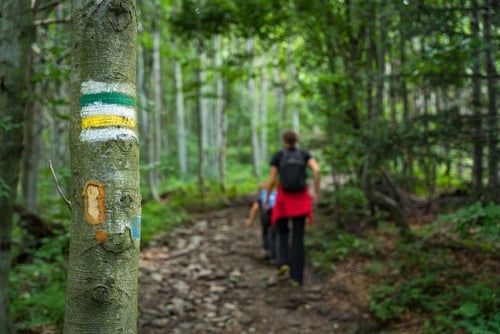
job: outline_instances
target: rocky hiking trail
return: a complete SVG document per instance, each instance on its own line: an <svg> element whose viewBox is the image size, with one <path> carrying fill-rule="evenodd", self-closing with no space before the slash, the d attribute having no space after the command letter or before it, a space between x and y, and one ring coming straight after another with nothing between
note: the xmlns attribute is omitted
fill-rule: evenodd
<svg viewBox="0 0 500 334"><path fill-rule="evenodd" d="M245 228L244 223L248 215L251 198L242 198L217 211L200 214L194 222L177 228L167 235L158 236L149 246L141 251L139 284L139 333L144 334L178 333L182 334L199 333L331 333L354 334L369 333L371 319L368 310L367 286L361 269L363 264L348 261L338 265L335 277L321 278L313 273L310 265L306 265L304 287L295 287L285 282L275 280L276 269L263 258L260 245L260 223L256 220L252 228Z"/></svg>

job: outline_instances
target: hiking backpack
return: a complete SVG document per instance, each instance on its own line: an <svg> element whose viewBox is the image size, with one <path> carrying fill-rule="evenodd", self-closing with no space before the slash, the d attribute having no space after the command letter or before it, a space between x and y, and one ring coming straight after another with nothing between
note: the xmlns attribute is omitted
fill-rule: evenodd
<svg viewBox="0 0 500 334"><path fill-rule="evenodd" d="M280 161L279 170L280 179L281 187L285 192L298 192L303 191L306 186L306 163L305 158L303 152L299 149L284 149L283 154Z"/></svg>

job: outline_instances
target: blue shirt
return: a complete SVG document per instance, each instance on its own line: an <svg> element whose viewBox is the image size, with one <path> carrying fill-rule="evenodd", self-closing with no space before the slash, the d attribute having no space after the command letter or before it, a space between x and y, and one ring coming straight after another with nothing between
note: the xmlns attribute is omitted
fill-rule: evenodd
<svg viewBox="0 0 500 334"><path fill-rule="evenodd" d="M268 208L272 208L275 204L277 193L276 191L272 191L269 196ZM267 191L265 190L261 190L259 198L259 202L262 204L264 204L265 198L266 200Z"/></svg>

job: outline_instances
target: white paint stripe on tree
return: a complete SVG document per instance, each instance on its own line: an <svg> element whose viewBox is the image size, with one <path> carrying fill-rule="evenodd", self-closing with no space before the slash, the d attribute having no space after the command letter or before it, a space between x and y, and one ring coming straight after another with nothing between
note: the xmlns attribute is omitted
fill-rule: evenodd
<svg viewBox="0 0 500 334"><path fill-rule="evenodd" d="M85 129L81 132L80 136L80 140L84 142L96 142L114 140L129 141L133 141L137 140L137 136L134 130L123 128L93 128L89 129Z"/></svg>
<svg viewBox="0 0 500 334"><path fill-rule="evenodd" d="M81 88L81 94L95 94L107 92L117 92L126 94L131 96L135 96L135 86L130 84L124 83L110 83L94 81L87 81L82 83Z"/></svg>
<svg viewBox="0 0 500 334"><path fill-rule="evenodd" d="M107 115L120 116L132 119L136 119L136 111L132 108L119 105L112 105L99 103L95 103L88 106L83 107L81 113L82 118L93 116L102 115Z"/></svg>

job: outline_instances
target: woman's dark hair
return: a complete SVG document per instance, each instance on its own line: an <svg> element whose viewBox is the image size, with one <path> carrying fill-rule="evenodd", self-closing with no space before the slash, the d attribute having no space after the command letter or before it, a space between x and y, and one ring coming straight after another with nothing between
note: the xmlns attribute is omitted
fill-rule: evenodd
<svg viewBox="0 0 500 334"><path fill-rule="evenodd" d="M285 143L293 147L294 146L297 144L298 140L298 136L296 132L289 130L288 130L284 132L283 133L282 137L284 142Z"/></svg>

